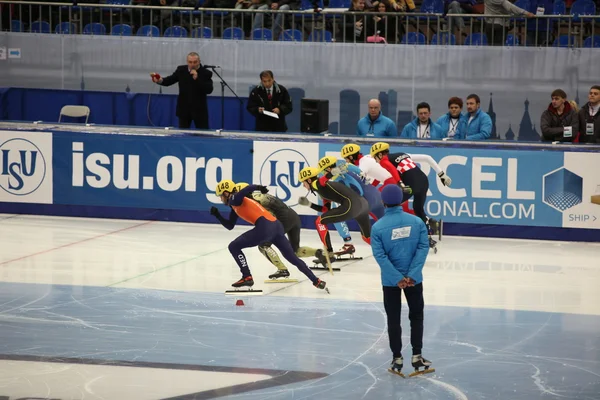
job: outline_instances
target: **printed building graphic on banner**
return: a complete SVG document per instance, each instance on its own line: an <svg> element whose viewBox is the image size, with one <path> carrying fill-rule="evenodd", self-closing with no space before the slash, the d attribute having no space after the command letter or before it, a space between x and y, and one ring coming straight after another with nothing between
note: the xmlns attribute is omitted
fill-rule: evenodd
<svg viewBox="0 0 600 400"><path fill-rule="evenodd" d="M305 167L318 165L319 156L319 143L262 141L254 141L253 183L266 186L270 189L270 193L274 195L296 210L299 214L314 215L313 211L307 207L298 207L298 198L307 195L307 191L298 179L299 171ZM311 200L316 203L316 198Z"/></svg>
<svg viewBox="0 0 600 400"><path fill-rule="evenodd" d="M562 210L562 215L563 227L580 228L589 228L600 229L600 182L600 176L597 171L600 171L600 153L568 152L564 153L564 167L558 176L559 184L557 188L557 192L562 191L561 198L564 204L569 205Z"/></svg>
<svg viewBox="0 0 600 400"><path fill-rule="evenodd" d="M52 162L53 156L52 133L42 132L0 131L0 200L1 202L53 204L53 175Z"/></svg>

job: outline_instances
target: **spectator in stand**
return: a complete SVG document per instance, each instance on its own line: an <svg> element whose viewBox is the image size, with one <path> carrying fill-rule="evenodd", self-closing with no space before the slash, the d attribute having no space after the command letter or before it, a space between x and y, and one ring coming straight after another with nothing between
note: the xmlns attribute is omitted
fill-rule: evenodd
<svg viewBox="0 0 600 400"><path fill-rule="evenodd" d="M392 10L386 1L380 1L375 11L376 13L373 17L373 22L367 26L368 37L376 35L383 37L387 43L393 44L398 43L398 28L402 31L402 24L400 24L396 30L398 19L398 17L383 15L383 13L390 13Z"/></svg>
<svg viewBox="0 0 600 400"><path fill-rule="evenodd" d="M595 85L590 88L588 96L588 103L581 107L578 113L579 119L579 131L580 129L579 141L583 143L600 143L600 85Z"/></svg>
<svg viewBox="0 0 600 400"><path fill-rule="evenodd" d="M579 131L579 126L578 115L567 100L567 94L561 89L555 89L551 95L551 102L547 109L542 113L540 126L542 133L542 141L547 141L552 142L556 141L563 142L573 142Z"/></svg>
<svg viewBox="0 0 600 400"><path fill-rule="evenodd" d="M280 13L276 13L274 20L274 25L273 27L275 40L278 40L279 36L283 30L292 28L293 15L289 14ZM281 11L298 10L300 7L300 0L279 0L271 3L271 9L274 11ZM290 20L290 25L288 26L285 25L285 20Z"/></svg>
<svg viewBox="0 0 600 400"><path fill-rule="evenodd" d="M414 0L390 0L390 2L391 8L399 12L414 12L416 9L416 4L415 6Z"/></svg>
<svg viewBox="0 0 600 400"><path fill-rule="evenodd" d="M444 137L451 139L464 139L465 137L467 122L468 118L466 114L462 114L463 103L462 99L455 97L451 97L448 102L448 112L440 117L436 122L441 127Z"/></svg>
<svg viewBox="0 0 600 400"><path fill-rule="evenodd" d="M445 0L445 10L448 16L455 14L469 14L473 13L473 5L475 4L475 0ZM449 30L452 34L454 28L458 28L458 33L457 38L462 37L461 33L466 34L465 26L465 22L463 17L449 17Z"/></svg>
<svg viewBox="0 0 600 400"><path fill-rule="evenodd" d="M350 43L365 43L365 15L345 15L343 21L344 37L344 41ZM348 11L361 12L365 11L365 0L353 0ZM369 21L370 25L371 21Z"/></svg>
<svg viewBox="0 0 600 400"><path fill-rule="evenodd" d="M496 17L485 17L485 33L487 37L488 44L494 46L503 46L505 41L506 34L510 28L510 20L506 18ZM501 16L508 14L523 16L530 18L536 17L533 13L516 6L507 0L484 0L484 14L488 15Z"/></svg>
<svg viewBox="0 0 600 400"><path fill-rule="evenodd" d="M467 98L466 105L467 106L468 118L466 129L466 140L483 140L487 139L491 136L492 124L490 116L480 109L480 99L478 95L474 94L470 94Z"/></svg>
<svg viewBox="0 0 600 400"><path fill-rule="evenodd" d="M236 5L236 0L205 0L202 6L204 8L230 9L234 9ZM210 17L205 14L204 18L204 22L205 26L210 27L214 33L218 30L215 29L220 25L219 17ZM230 26L232 22L235 24L231 18L224 18L222 27L223 31L229 24Z"/></svg>
<svg viewBox="0 0 600 400"><path fill-rule="evenodd" d="M264 19L265 13L241 13L244 20L248 22L241 25L245 28L245 34L248 39L252 39L252 31L255 29L260 29L264 27ZM269 0L237 0L235 7L235 9L240 9L257 10L264 11L268 10L271 6ZM254 18L253 22L254 23L250 24L252 17ZM250 30L247 28L251 26Z"/></svg>
<svg viewBox="0 0 600 400"><path fill-rule="evenodd" d="M395 124L392 120L381 113L381 103L376 99L371 99L368 104L369 111L367 115L358 121L357 128L357 136L382 137L397 137L397 129Z"/></svg>
<svg viewBox="0 0 600 400"><path fill-rule="evenodd" d="M417 114L417 118L416 118L405 126L401 134L401 138L420 139L441 139L444 137L444 133L441 127L436 123L432 121L430 117L431 115L430 105L425 102L421 102L416 106Z"/></svg>

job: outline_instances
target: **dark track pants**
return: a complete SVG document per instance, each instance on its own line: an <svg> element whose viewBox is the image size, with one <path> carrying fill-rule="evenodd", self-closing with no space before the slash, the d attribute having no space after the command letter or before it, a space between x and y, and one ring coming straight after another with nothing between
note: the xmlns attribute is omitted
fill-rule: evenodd
<svg viewBox="0 0 600 400"><path fill-rule="evenodd" d="M423 343L424 298L422 282L420 284L402 289L397 286L393 287L383 286L384 307L387 316L388 332L390 347L394 358L401 357L402 342L401 313L401 307L402 291L404 291L407 300L409 311L409 317L411 329L411 343L413 351L413 355L421 354Z"/></svg>

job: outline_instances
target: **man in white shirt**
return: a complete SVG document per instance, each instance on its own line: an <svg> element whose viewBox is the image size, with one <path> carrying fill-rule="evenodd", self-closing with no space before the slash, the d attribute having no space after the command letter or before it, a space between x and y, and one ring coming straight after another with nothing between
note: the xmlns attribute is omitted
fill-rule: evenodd
<svg viewBox="0 0 600 400"><path fill-rule="evenodd" d="M363 155L360 151L360 145L352 143L344 146L341 151L341 156L349 163L358 166L362 171L367 182L375 186L382 184L394 183L392 176L389 172L375 161L369 154Z"/></svg>
<svg viewBox="0 0 600 400"><path fill-rule="evenodd" d="M578 115L579 119L579 141L582 143L600 143L600 85L595 85L590 88L588 96L588 103L583 106L579 111Z"/></svg>

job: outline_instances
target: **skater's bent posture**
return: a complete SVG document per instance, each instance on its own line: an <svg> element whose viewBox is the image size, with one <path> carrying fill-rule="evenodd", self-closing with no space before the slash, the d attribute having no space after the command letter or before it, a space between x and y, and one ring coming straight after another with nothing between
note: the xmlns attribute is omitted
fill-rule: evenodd
<svg viewBox="0 0 600 400"><path fill-rule="evenodd" d="M442 183L446 186L450 186L452 181L432 158L426 155L412 155L400 152L390 154L390 147L388 143L378 142L373 145L370 152L371 156L384 168L391 173L396 183L400 183L410 188L409 195L403 200L408 200L409 196L413 196L413 208L415 215L422 219L430 230L430 234L436 234L438 230L438 225L436 220L428 218L425 211L425 205L429 188L429 182L427 177L415 162L422 161L430 163L437 173ZM430 247L434 247L437 242L430 237Z"/></svg>
<svg viewBox="0 0 600 400"><path fill-rule="evenodd" d="M224 204L230 206L233 213L255 227L244 233L229 244L228 248L241 271L243 277L238 281L232 284L233 287L253 286L254 282L245 256L241 249L258 246L263 243L268 242L274 244L280 251L284 258L294 265L311 280L314 286L320 289L325 289L327 283L317 278L304 262L297 257L284 233L283 225L276 218L257 202L247 197L251 192L259 190L263 193L269 191L265 186L249 185L237 192L234 182L226 179L217 184L216 193ZM233 223L225 228L233 229L238 218L230 214L229 220Z"/></svg>
<svg viewBox="0 0 600 400"><path fill-rule="evenodd" d="M380 267L383 288L384 306L387 318L389 342L393 358L389 371L403 376L401 370L403 366L401 328L401 299L403 290L408 304L411 329L412 363L416 374L422 366L430 373L434 370L428 370L431 362L422 357L424 308L423 287L422 282L423 278L422 271L429 251L428 234L425 224L420 218L403 212L401 205L403 198L402 189L396 185L387 185L382 191L382 200L386 208L385 215L374 224L372 230L371 243L373 255Z"/></svg>
<svg viewBox="0 0 600 400"><path fill-rule="evenodd" d="M371 225L369 215L369 206L366 199L362 197L342 183L331 181L331 176L326 176L318 177L319 169L312 167L306 167L299 172L299 181L303 183L304 187L322 198L324 205L320 206L312 203L305 197L299 198L299 204L310 207L317 211L324 211L322 215L317 218L316 223L317 229L322 242L327 248L330 257L334 256L329 233L326 225L353 219L358 223L362 237L365 242L370 243ZM340 204L335 208L330 208L332 202Z"/></svg>
<svg viewBox="0 0 600 400"><path fill-rule="evenodd" d="M289 207L280 199L270 194L257 191L253 191L246 196L256 201L261 205L281 222L284 228L284 232L287 236L294 252L300 258L315 256L325 265L326 259L322 249L316 249L305 246L300 247L301 222L300 217L294 210ZM258 246L260 252L278 269L274 274L269 275L269 279L288 278L290 274L287 268L280 259L277 253L272 247L271 243L265 242ZM242 182L238 182L235 187L237 193L249 185L248 183ZM217 215L217 217L224 226L230 225L230 222ZM238 216L234 213L232 213L235 219Z"/></svg>

